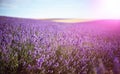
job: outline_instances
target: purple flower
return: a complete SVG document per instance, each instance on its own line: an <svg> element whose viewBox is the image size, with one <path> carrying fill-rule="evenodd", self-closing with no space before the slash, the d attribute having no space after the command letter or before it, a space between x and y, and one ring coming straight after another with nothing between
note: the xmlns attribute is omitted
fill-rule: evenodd
<svg viewBox="0 0 120 74"><path fill-rule="evenodd" d="M37 65L40 69L41 68L43 61L44 63L44 58L41 58L37 59Z"/></svg>

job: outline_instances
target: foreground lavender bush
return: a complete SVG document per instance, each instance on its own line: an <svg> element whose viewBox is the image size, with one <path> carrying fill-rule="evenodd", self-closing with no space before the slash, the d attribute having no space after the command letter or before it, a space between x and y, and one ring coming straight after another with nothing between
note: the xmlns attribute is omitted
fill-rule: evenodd
<svg viewBox="0 0 120 74"><path fill-rule="evenodd" d="M16 19L18 21L14 22L13 23L14 19L3 19L0 23L0 74L119 74L120 72L120 42L119 37L120 39L120 34L119 34L115 32L110 32L102 29L96 28L93 27L97 27L92 25L88 27L88 25L76 24L67 24L61 23L41 22L33 21L25 20L27 21Z"/></svg>

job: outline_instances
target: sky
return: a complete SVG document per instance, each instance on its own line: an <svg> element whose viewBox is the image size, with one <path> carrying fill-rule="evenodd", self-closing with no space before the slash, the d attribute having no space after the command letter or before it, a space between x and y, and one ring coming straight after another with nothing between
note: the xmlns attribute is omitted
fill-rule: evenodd
<svg viewBox="0 0 120 74"><path fill-rule="evenodd" d="M32 18L72 18L89 19L120 19L120 0L0 0L0 16L10 16L15 17Z"/></svg>

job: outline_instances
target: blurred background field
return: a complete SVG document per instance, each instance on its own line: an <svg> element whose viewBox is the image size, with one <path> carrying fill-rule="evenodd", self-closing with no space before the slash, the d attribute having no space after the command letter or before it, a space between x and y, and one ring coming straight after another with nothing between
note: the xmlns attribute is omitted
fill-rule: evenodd
<svg viewBox="0 0 120 74"><path fill-rule="evenodd" d="M17 18L7 17L1 16L0 19L0 74L120 74L120 32L120 21L118 20L99 20L80 22L61 22L50 20L43 19L41 20L25 19L21 18Z"/></svg>

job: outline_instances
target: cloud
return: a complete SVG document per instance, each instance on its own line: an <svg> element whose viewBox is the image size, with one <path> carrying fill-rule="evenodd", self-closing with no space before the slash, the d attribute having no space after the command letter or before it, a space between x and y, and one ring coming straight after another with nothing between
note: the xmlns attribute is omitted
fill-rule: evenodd
<svg viewBox="0 0 120 74"><path fill-rule="evenodd" d="M1 5L0 3L0 8L14 9L18 7L12 4L10 4L2 3Z"/></svg>
<svg viewBox="0 0 120 74"><path fill-rule="evenodd" d="M24 4L30 2L34 0L0 0L0 8L15 8L20 5L24 3Z"/></svg>
<svg viewBox="0 0 120 74"><path fill-rule="evenodd" d="M0 0L0 4L7 3L8 4L9 3L13 3L15 1L13 0Z"/></svg>
<svg viewBox="0 0 120 74"><path fill-rule="evenodd" d="M9 9L13 9L17 7L14 2L14 0L0 0L0 8L3 9L7 9L5 8Z"/></svg>

